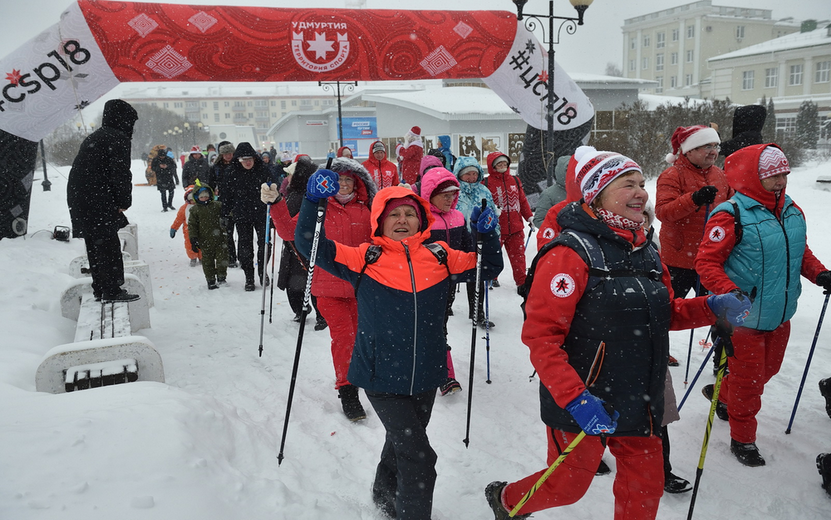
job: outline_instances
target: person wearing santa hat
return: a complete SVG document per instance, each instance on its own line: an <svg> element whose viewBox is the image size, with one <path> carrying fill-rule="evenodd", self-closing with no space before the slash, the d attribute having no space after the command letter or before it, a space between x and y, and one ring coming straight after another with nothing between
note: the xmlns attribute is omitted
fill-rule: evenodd
<svg viewBox="0 0 831 520"><path fill-rule="evenodd" d="M530 348L530 358L540 378L541 417L547 428L548 464L553 463L582 431L586 434L565 459L530 497L525 496L547 470L543 469L512 484L496 481L486 487L485 494L496 520L507 520L511 511L527 498L514 518L527 518L532 512L575 503L586 493L607 445L618 464L614 487L615 517L630 520L654 520L664 488L663 454L659 426L662 422L670 330L712 325L720 314L738 325L751 305L747 298L734 294L673 299L670 276L644 230L644 210L648 198L640 165L619 153L585 150L577 160L575 179L582 191L582 200L568 204L558 215L563 230L538 257L525 307L522 341Z"/></svg>
<svg viewBox="0 0 831 520"><path fill-rule="evenodd" d="M326 227L321 227L315 266L354 285L357 302L358 329L348 373L350 383L365 390L368 399L385 429L385 440L372 488L373 502L387 516L401 520L430 520L436 476L437 455L431 446L426 432L438 389L447 379L447 353L443 327L447 296L452 281L476 280L478 255L443 246L444 254L435 254L423 243L429 238L435 218L428 203L407 187L395 186L378 191L371 209L371 243L349 246L327 238ZM295 243L300 253L307 257L311 251L318 205L339 192L339 175L325 168L314 173L309 180L297 221ZM489 208L472 214L474 225L483 237L480 262L483 278L494 278L503 266L495 213Z"/></svg>
<svg viewBox="0 0 831 520"><path fill-rule="evenodd" d="M421 130L419 126L414 126L405 134L405 141L399 152L399 159L401 170L402 181L407 184L412 185L418 180L420 163L424 153L424 146L421 135Z"/></svg>
<svg viewBox="0 0 831 520"><path fill-rule="evenodd" d="M729 359L730 373L724 377L719 395L720 405L728 417L731 435L731 451L742 464L752 467L766 465L756 445L757 414L761 408L761 399L765 385L780 370L790 333L790 319L794 315L801 290L800 275L831 292L831 272L814 256L807 243L805 214L785 192L790 167L787 158L778 146L772 143L749 146L736 151L726 159L725 168L727 179L736 192L730 200L717 206L706 226L703 240L695 260L695 266L704 285L715 292L740 291L748 294L756 291L753 307L743 326L734 330L732 340L735 355ZM703 389L705 396L712 398L712 384Z"/></svg>
<svg viewBox="0 0 831 520"><path fill-rule="evenodd" d="M657 179L655 211L657 219L661 221L659 236L662 249L662 259L667 265L672 278L673 289L677 297L685 297L690 289L698 288L700 294L704 293L697 279L694 262L703 233L708 211L729 198L733 194L723 172L715 163L719 153L720 138L715 129L701 125L686 127L677 127L671 138L672 152L665 158L670 165Z"/></svg>

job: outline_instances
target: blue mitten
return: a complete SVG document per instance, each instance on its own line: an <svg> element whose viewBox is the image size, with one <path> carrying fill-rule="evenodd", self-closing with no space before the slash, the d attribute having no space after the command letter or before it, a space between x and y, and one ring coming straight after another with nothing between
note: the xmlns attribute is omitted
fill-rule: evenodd
<svg viewBox="0 0 831 520"><path fill-rule="evenodd" d="M611 417L604 406L604 401L591 394L588 390L584 390L582 394L573 400L566 406L566 410L571 414L580 427L589 435L612 434L616 429L619 412L613 411Z"/></svg>
<svg viewBox="0 0 831 520"><path fill-rule="evenodd" d="M740 291L735 290L725 294L715 295L708 297L707 302L710 308L716 316L725 318L732 326L741 326L746 318L749 314L752 305L749 297Z"/></svg>
<svg viewBox="0 0 831 520"><path fill-rule="evenodd" d="M176 229L174 228L170 228L170 233L169 231L170 237L171 239L175 237L176 233Z"/></svg>
<svg viewBox="0 0 831 520"><path fill-rule="evenodd" d="M307 183L306 198L310 201L316 204L320 199L332 196L338 193L339 189L339 175L331 170L321 169L311 175Z"/></svg>
<svg viewBox="0 0 831 520"><path fill-rule="evenodd" d="M486 234L493 230L499 222L495 212L490 207L486 207L484 211L477 205L473 210L470 218L471 222L476 228L479 233Z"/></svg>

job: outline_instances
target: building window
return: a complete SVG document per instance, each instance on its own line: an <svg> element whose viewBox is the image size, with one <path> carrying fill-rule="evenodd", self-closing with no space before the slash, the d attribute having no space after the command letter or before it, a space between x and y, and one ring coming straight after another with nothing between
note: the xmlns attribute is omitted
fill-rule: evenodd
<svg viewBox="0 0 831 520"><path fill-rule="evenodd" d="M675 76L671 76L670 79L670 88L674 89L675 88L677 87L677 77Z"/></svg>
<svg viewBox="0 0 831 520"><path fill-rule="evenodd" d="M664 69L664 55L662 54L658 54L657 56L656 54L656 59L655 70L658 71L663 71Z"/></svg>
<svg viewBox="0 0 831 520"><path fill-rule="evenodd" d="M286 108L286 102L285 100L281 100L281 109L285 110Z"/></svg>
<svg viewBox="0 0 831 520"><path fill-rule="evenodd" d="M636 69L636 60L632 59L630 60L629 61L629 71L635 71Z"/></svg>
<svg viewBox="0 0 831 520"><path fill-rule="evenodd" d="M253 105L252 101L247 101L247 105L248 107L252 107L252 103Z"/></svg>
<svg viewBox="0 0 831 520"><path fill-rule="evenodd" d="M692 50L687 50L686 53L686 62L688 63L692 63L694 60L694 51Z"/></svg>
<svg viewBox="0 0 831 520"><path fill-rule="evenodd" d="M217 101L213 102L213 110L218 110L219 108L219 102L215 102Z"/></svg>
<svg viewBox="0 0 831 520"><path fill-rule="evenodd" d="M636 49L636 37L630 37L630 49L632 50Z"/></svg>
<svg viewBox="0 0 831 520"><path fill-rule="evenodd" d="M778 86L778 66L773 68L769 68L765 69L765 88L774 88Z"/></svg>
<svg viewBox="0 0 831 520"><path fill-rule="evenodd" d="M272 112L271 115L271 117L275 119L277 118L277 114L276 112Z"/></svg>
<svg viewBox="0 0 831 520"><path fill-rule="evenodd" d="M685 86L688 87L692 85L692 74L686 74L685 77Z"/></svg>
<svg viewBox="0 0 831 520"><path fill-rule="evenodd" d="M794 134L796 127L796 117L785 117L781 118L776 118L776 134L777 138L782 134L787 135Z"/></svg>
<svg viewBox="0 0 831 520"><path fill-rule="evenodd" d="M220 117L219 113L215 113L214 116L214 122L220 122Z"/></svg>
<svg viewBox="0 0 831 520"><path fill-rule="evenodd" d="M650 37L651 36L647 35L643 37L643 47L645 48L650 46Z"/></svg>
<svg viewBox="0 0 831 520"><path fill-rule="evenodd" d="M657 33L656 34L656 48L664 48L665 46L666 35L665 32L659 32Z"/></svg>
<svg viewBox="0 0 831 520"><path fill-rule="evenodd" d="M671 59L670 57L671 63L671 65L677 65L678 63L678 54L677 52L673 52L672 54L671 52Z"/></svg>
<svg viewBox="0 0 831 520"><path fill-rule="evenodd" d="M224 115L225 119L230 119L230 113L225 113Z"/></svg>
<svg viewBox="0 0 831 520"><path fill-rule="evenodd" d="M204 102L204 101L200 103L202 109L203 108L207 108L207 102Z"/></svg>
<svg viewBox="0 0 831 520"><path fill-rule="evenodd" d="M789 66L790 68L789 85L793 86L802 85L803 64Z"/></svg>
<svg viewBox="0 0 831 520"><path fill-rule="evenodd" d="M243 101L235 101L234 104L235 107L243 107L245 106L245 102Z"/></svg>
<svg viewBox="0 0 831 520"><path fill-rule="evenodd" d="M303 107L307 107L312 106L312 101L308 99L305 99L301 100L301 106Z"/></svg>
<svg viewBox="0 0 831 520"><path fill-rule="evenodd" d="M169 108L169 104L168 102L164 102L163 104L163 108Z"/></svg>
<svg viewBox="0 0 831 520"><path fill-rule="evenodd" d="M647 70L649 67L649 59L648 57L644 57L643 59L642 57L642 68L643 70Z"/></svg>
<svg viewBox="0 0 831 520"><path fill-rule="evenodd" d="M816 63L815 79L815 83L827 83L831 77L831 61L825 61Z"/></svg>
<svg viewBox="0 0 831 520"><path fill-rule="evenodd" d="M254 114L250 112L249 111L248 116L249 119L255 117L252 115Z"/></svg>
<svg viewBox="0 0 831 520"><path fill-rule="evenodd" d="M744 71L743 74L742 86L742 90L752 90L754 87L755 71L751 70L752 71Z"/></svg>
<svg viewBox="0 0 831 520"><path fill-rule="evenodd" d="M672 29L671 35L671 39L674 43L675 42L679 40L679 29Z"/></svg>
<svg viewBox="0 0 831 520"><path fill-rule="evenodd" d="M174 108L183 108L183 103L181 102L174 102Z"/></svg>
<svg viewBox="0 0 831 520"><path fill-rule="evenodd" d="M662 93L663 91L663 76L659 76L655 78L658 84L656 89L656 93Z"/></svg>
<svg viewBox="0 0 831 520"><path fill-rule="evenodd" d="M686 27L686 36L689 40L690 39L695 37L695 25L691 25Z"/></svg>
<svg viewBox="0 0 831 520"><path fill-rule="evenodd" d="M291 106L294 107L298 106L297 105L297 100L292 100L291 102Z"/></svg>
<svg viewBox="0 0 831 520"><path fill-rule="evenodd" d="M737 26L736 29L736 38L740 40L744 38L745 32L745 26Z"/></svg>
<svg viewBox="0 0 831 520"><path fill-rule="evenodd" d="M229 101L225 101L224 103L224 107L228 107L230 106L230 102Z"/></svg>
<svg viewBox="0 0 831 520"><path fill-rule="evenodd" d="M276 100L272 100L271 99L270 104L272 107L276 107Z"/></svg>

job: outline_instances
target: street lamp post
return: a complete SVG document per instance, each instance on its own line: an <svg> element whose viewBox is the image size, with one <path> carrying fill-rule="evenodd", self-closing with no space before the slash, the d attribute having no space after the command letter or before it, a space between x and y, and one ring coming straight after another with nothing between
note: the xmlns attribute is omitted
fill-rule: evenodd
<svg viewBox="0 0 831 520"><path fill-rule="evenodd" d="M559 43L560 33L564 26L568 34L575 34L578 25L583 25L584 13L594 0L569 0L578 13L577 18L554 16L554 0L549 0L549 11L548 15L523 13L523 9L528 0L512 0L516 6L518 22L525 19L525 27L532 33L539 23L542 28L544 18L548 23L548 31L543 30L544 43L548 43L548 55L547 102L546 111L547 131L545 137L545 152L543 156L543 164L546 169L547 185L551 186L553 182L553 176L554 144L553 140L554 126L554 110L555 94L554 89L555 55L554 45ZM554 31L555 20L561 20L559 27Z"/></svg>
<svg viewBox="0 0 831 520"><path fill-rule="evenodd" d="M327 82L319 81L318 85L323 87L324 90L328 90L335 86L335 94L337 99L338 117L338 137L340 147L343 147L343 130L341 97L342 95L341 86L343 86L345 92L349 92L353 91L355 86L357 86L357 81L345 82L336 81L334 82Z"/></svg>

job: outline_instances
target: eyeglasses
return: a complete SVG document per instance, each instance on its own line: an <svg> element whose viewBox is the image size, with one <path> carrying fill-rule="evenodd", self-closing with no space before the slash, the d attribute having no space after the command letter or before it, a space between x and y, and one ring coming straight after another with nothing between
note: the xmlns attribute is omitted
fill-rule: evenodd
<svg viewBox="0 0 831 520"><path fill-rule="evenodd" d="M719 151L720 149L720 144L707 144L709 145L704 145L696 148L696 150L715 151Z"/></svg>

